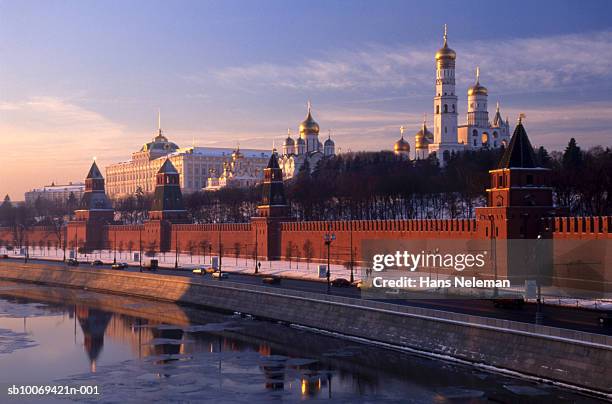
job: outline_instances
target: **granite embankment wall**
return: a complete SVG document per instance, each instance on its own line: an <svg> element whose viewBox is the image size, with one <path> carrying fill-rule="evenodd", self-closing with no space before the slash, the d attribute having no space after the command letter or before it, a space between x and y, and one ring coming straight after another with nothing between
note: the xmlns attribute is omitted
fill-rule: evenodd
<svg viewBox="0 0 612 404"><path fill-rule="evenodd" d="M65 286L200 305L219 309L243 312L264 318L273 319L428 352L553 380L612 394L612 374L607 369L612 360L612 337L536 325L385 303L259 286L184 277L75 268L68 269L40 264L21 264L2 262L0 266L0 278Z"/></svg>

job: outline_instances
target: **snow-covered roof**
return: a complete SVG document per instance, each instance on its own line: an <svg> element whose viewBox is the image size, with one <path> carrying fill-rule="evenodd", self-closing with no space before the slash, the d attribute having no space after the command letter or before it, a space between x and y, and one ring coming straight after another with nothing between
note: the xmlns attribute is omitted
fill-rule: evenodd
<svg viewBox="0 0 612 404"><path fill-rule="evenodd" d="M201 147L191 147L179 149L175 152L170 154L170 156L190 153L196 155L215 157L230 157L235 150L234 148ZM244 149L240 148L239 151L244 157L253 158L268 158L271 154L271 150L251 149Z"/></svg>

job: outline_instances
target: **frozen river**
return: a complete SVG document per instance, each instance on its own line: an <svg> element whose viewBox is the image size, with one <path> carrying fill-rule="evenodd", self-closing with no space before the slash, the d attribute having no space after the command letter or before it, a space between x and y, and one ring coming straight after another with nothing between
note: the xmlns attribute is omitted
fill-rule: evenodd
<svg viewBox="0 0 612 404"><path fill-rule="evenodd" d="M352 403L431 403L461 402L546 403L597 402L592 399L553 386L482 371L474 368L329 337L282 324L256 320L235 314L212 312L173 304L100 294L84 291L4 282L0 283L0 402L74 401L109 402L195 402L236 403L283 402L319 400ZM62 386L96 386L100 395L7 397L7 389L13 385Z"/></svg>

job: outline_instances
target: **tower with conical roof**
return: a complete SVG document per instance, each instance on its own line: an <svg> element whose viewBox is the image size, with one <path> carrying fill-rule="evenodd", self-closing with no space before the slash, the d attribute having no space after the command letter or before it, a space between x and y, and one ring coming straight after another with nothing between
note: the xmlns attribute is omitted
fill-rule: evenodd
<svg viewBox="0 0 612 404"><path fill-rule="evenodd" d="M172 222L183 222L186 218L186 211L184 207L182 195L180 187L179 174L170 159L166 159L158 171L156 178L156 186L153 199L152 207L149 215L151 220L164 220Z"/></svg>
<svg viewBox="0 0 612 404"><path fill-rule="evenodd" d="M77 220L94 220L108 222L113 221L113 208L105 193L105 181L95 161L92 164L85 180L85 189L80 204L79 208L75 213Z"/></svg>
<svg viewBox="0 0 612 404"><path fill-rule="evenodd" d="M520 116L509 144L495 169L490 170L490 187L487 191L487 206L476 209L478 232L486 239L490 239L495 246L496 256L502 274L512 277L520 282L532 276L529 272L534 270L536 264L542 266L549 255L549 251L542 250L538 252L531 251L539 242L534 244L533 240L548 239L552 236L551 229L547 227L547 218L556 215L557 210L553 205L552 188L550 184L550 169L540 167ZM539 257L542 261L535 263L533 257Z"/></svg>
<svg viewBox="0 0 612 404"><path fill-rule="evenodd" d="M104 230L106 226L114 221L114 210L105 193L105 181L95 161L92 164L85 180L85 189L78 208L75 212L75 220L68 223L66 236L65 245L70 245L74 248L82 248L89 251L107 247L106 233Z"/></svg>
<svg viewBox="0 0 612 404"><path fill-rule="evenodd" d="M282 170L279 165L276 150L273 150L267 166L264 170L264 179L262 187L262 199L261 203L257 208L258 216L251 219L253 235L253 240L256 245L255 250L258 257L269 260L278 260L281 256L281 222L290 220L289 215L289 206L286 200L284 189Z"/></svg>

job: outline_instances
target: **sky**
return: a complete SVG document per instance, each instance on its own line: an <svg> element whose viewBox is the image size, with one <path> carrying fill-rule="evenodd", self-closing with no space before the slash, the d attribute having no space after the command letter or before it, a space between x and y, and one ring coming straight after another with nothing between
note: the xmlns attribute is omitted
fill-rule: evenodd
<svg viewBox="0 0 612 404"><path fill-rule="evenodd" d="M9 194L13 200L23 200L24 191L47 184L83 180L94 156L101 167L127 159L156 133L158 108L165 135L181 146L215 146L271 149L273 142L280 146L289 128L295 135L310 99L323 136L331 132L339 151L390 149L399 136L399 127L404 125L414 148L413 134L420 128L424 113L431 128L435 70L434 54L442 43L443 24L448 24L449 45L457 52L457 93L459 97L459 123L466 122L467 88L473 83L476 66L481 66L481 84L488 88L491 120L497 100L513 126L519 113L526 113L525 125L533 144L561 151L573 136L581 147L612 146L612 1L435 1L259 1L51 0L0 0L0 194Z"/></svg>

